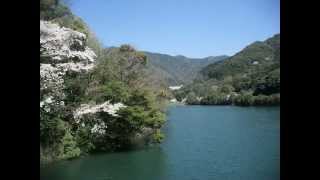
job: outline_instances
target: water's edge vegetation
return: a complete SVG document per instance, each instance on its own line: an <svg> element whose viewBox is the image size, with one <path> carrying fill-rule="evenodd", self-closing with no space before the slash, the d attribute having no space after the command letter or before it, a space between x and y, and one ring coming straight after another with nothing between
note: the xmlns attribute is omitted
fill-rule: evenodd
<svg viewBox="0 0 320 180"><path fill-rule="evenodd" d="M160 70L154 65L150 67L150 60L145 53L127 44L117 48L104 48L86 23L72 13L62 0L40 0L40 75L40 165L60 160L72 159L92 153L105 152L125 151L137 145L161 143L165 136L161 130L166 121L166 110L171 105L224 105L251 106L280 105L280 35L275 36L263 42L254 43L232 57L224 57L205 67L198 73L192 72L196 77L188 79L190 83L177 90L169 90L169 83L175 82L174 75L167 79L154 74ZM176 99L178 104L170 103L170 99ZM72 55L64 54L65 47ZM50 41L55 37L57 41ZM177 71L184 71L178 68Z"/></svg>
<svg viewBox="0 0 320 180"><path fill-rule="evenodd" d="M242 106L263 105L280 105L280 34L278 34L262 42L255 42L249 45L235 55L220 61L211 64L202 69L199 74L193 82L175 91L174 94L178 101L184 101L188 104L215 105L238 105Z"/></svg>
<svg viewBox="0 0 320 180"><path fill-rule="evenodd" d="M166 103L166 92L163 86L151 86L145 72L145 66L147 62L146 56L129 45L124 45L110 52L106 52L85 23L79 18L72 14L68 7L58 0L40 0L40 64L41 76L40 83L41 87L40 91L40 163L46 163L58 160L73 158L93 152L101 151L108 152L124 150L128 148L137 141L146 141L152 143L159 143L164 137L160 130L165 120L164 108ZM85 60L89 56L95 60L91 69L85 72L77 68L88 69L89 61ZM70 49L69 52L74 52L73 56L65 55L63 50L59 53L61 46L59 42L65 47ZM89 48L92 49L96 55L89 54ZM60 28L53 23L58 24L62 27L69 28L73 30ZM56 37L56 41L51 40Z"/></svg>
<svg viewBox="0 0 320 180"><path fill-rule="evenodd" d="M228 106L210 106L192 105L190 106L170 105L166 115L168 120L161 130L167 135L162 143L149 146L144 146L126 151L110 153L96 153L69 161L60 161L41 168L41 179L48 180L59 180L63 179L74 180L101 179L134 180L148 179L157 180L196 179L240 179L257 179L261 180L280 179L279 161L280 157L280 130L279 107L250 107Z"/></svg>

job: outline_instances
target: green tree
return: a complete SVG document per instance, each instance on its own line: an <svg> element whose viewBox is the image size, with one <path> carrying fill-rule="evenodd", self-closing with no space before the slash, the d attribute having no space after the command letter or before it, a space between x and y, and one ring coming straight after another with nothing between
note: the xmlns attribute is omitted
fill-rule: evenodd
<svg viewBox="0 0 320 180"><path fill-rule="evenodd" d="M130 95L128 89L129 89L123 82L117 81L111 81L107 83L102 87L101 86L100 95L98 96L96 96L96 102L104 102L108 100L112 103L121 102L126 102L128 99Z"/></svg>
<svg viewBox="0 0 320 180"><path fill-rule="evenodd" d="M158 143L162 142L165 137L166 136L162 133L161 133L160 129L157 129L155 133L153 135L153 141L157 143Z"/></svg>
<svg viewBox="0 0 320 180"><path fill-rule="evenodd" d="M80 156L81 152L80 148L78 146L77 148L77 143L74 138L69 131L66 131L65 135L63 136L62 141L60 147L60 158L63 159L67 159L74 158Z"/></svg>
<svg viewBox="0 0 320 180"><path fill-rule="evenodd" d="M235 90L232 86L233 85L229 85L225 84L226 85L221 85L223 86L219 88L219 91L222 93L229 94Z"/></svg>
<svg viewBox="0 0 320 180"><path fill-rule="evenodd" d="M186 102L187 104L194 105L199 104L199 101L196 96L194 92L190 92L187 96L186 99L187 97Z"/></svg>
<svg viewBox="0 0 320 180"><path fill-rule="evenodd" d="M40 0L40 19L51 20L57 18L62 17L66 15L70 15L71 13L70 9L61 2L61 0Z"/></svg>
<svg viewBox="0 0 320 180"><path fill-rule="evenodd" d="M82 154L84 153L88 153L93 150L95 149L95 147L93 143L93 138L88 127L81 127L77 130L75 139L77 143L77 145L80 149Z"/></svg>
<svg viewBox="0 0 320 180"><path fill-rule="evenodd" d="M239 95L234 98L234 104L236 105L245 106L249 106L253 105L254 101L254 96L253 98L252 94L245 92Z"/></svg>

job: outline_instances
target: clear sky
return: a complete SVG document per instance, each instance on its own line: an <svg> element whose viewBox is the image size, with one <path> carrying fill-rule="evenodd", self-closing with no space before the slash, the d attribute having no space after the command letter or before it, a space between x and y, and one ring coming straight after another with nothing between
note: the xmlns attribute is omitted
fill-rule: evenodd
<svg viewBox="0 0 320 180"><path fill-rule="evenodd" d="M257 40L264 40L275 34L280 32L280 0L72 0L71 7L72 11L86 22L105 46L118 46L127 42L140 50L162 53L173 55L184 55L188 57L201 57L221 55L232 55L242 49L249 44Z"/></svg>

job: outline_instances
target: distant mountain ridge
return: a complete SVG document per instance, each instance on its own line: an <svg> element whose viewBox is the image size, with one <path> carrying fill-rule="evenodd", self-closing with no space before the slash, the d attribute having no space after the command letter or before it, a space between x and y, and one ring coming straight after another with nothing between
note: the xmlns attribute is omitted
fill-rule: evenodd
<svg viewBox="0 0 320 180"><path fill-rule="evenodd" d="M206 77L210 79L216 79L220 80L229 76L239 76L254 75L255 78L266 75L267 73L280 68L280 34L277 34L272 37L264 41L257 41L245 47L244 49L227 59L222 63L213 63L207 66L201 70L201 74Z"/></svg>
<svg viewBox="0 0 320 180"><path fill-rule="evenodd" d="M182 55L173 56L165 54L149 52L144 51L147 57L148 57L149 67L156 70L161 72L163 76L169 85L173 85L186 84L191 83L193 79L197 76L200 70L208 65L228 58L229 57L225 55L217 56L211 56L203 58L189 58Z"/></svg>
<svg viewBox="0 0 320 180"><path fill-rule="evenodd" d="M186 99L186 104L222 105L220 104L253 105L280 105L280 34L277 34L263 41L257 41L250 44L234 55L222 61L212 63L200 70L200 71L194 81L175 92L175 96L179 101Z"/></svg>
<svg viewBox="0 0 320 180"><path fill-rule="evenodd" d="M176 56L154 52L142 51L147 57L148 61L147 68L148 66L149 75L152 76L155 82L157 81L166 83L170 86L172 86L191 83L198 75L201 69L213 63L221 61L230 57L226 55L214 56L210 56L203 58L190 58L183 55L176 55ZM104 49L110 52L114 49L117 49L118 47L111 46Z"/></svg>

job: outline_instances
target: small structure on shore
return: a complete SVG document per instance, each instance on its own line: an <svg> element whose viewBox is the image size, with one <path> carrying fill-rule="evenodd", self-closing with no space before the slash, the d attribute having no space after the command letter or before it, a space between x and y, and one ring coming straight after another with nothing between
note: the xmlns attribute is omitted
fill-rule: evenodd
<svg viewBox="0 0 320 180"><path fill-rule="evenodd" d="M169 89L172 90L178 90L182 88L184 86L182 85L178 86L169 86Z"/></svg>
<svg viewBox="0 0 320 180"><path fill-rule="evenodd" d="M171 99L170 102L173 103L177 103L178 101L174 98L175 99Z"/></svg>

